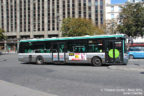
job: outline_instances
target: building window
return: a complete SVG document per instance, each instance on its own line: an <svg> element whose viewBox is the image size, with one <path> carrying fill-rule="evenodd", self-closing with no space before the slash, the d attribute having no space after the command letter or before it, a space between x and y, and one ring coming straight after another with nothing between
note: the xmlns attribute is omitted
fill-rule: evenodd
<svg viewBox="0 0 144 96"><path fill-rule="evenodd" d="M70 16L70 0L67 0L67 14L69 18Z"/></svg>
<svg viewBox="0 0 144 96"><path fill-rule="evenodd" d="M114 6L111 6L111 11L114 11Z"/></svg>
<svg viewBox="0 0 144 96"><path fill-rule="evenodd" d="M15 6L14 5L15 9L15 31L17 31L17 9L16 11L17 7L17 1L16 0L14 1L15 3L14 2Z"/></svg>
<svg viewBox="0 0 144 96"><path fill-rule="evenodd" d="M41 31L40 26L41 22L40 21L40 16L41 18L40 14L41 10L40 4L40 0L38 0L38 7L37 11L38 15L37 13L38 17L37 18L38 22L37 27L38 29L36 30Z"/></svg>
<svg viewBox="0 0 144 96"><path fill-rule="evenodd" d="M20 31L21 33L23 29L22 25L23 26L22 22L23 18L22 11L22 1L24 0L20 0L20 5L19 6L20 10L19 8L20 11L20 15L19 13L20 19L19 21L20 25Z"/></svg>
<svg viewBox="0 0 144 96"><path fill-rule="evenodd" d="M11 0L10 5L10 10L11 8L10 12L11 16L10 17L11 24L10 29L11 27L11 32L15 31L13 29L13 14L14 16L13 11L13 4L12 0Z"/></svg>
<svg viewBox="0 0 144 96"><path fill-rule="evenodd" d="M31 4L30 0L28 0L28 11L27 9L28 13L28 32L30 32L31 26L30 27L31 23L31 13L30 9L31 11L30 4Z"/></svg>
<svg viewBox="0 0 144 96"><path fill-rule="evenodd" d="M57 17L56 15L57 23L57 30L59 30L59 24L60 20L59 15L59 0L57 0Z"/></svg>
<svg viewBox="0 0 144 96"><path fill-rule="evenodd" d="M50 31L50 21L51 23L50 18L50 0L48 0L48 5L47 3L48 7L48 25L47 28L48 26L48 31Z"/></svg>
<svg viewBox="0 0 144 96"><path fill-rule="evenodd" d="M88 10L89 14L88 12L88 18L91 19L91 0L88 0Z"/></svg>
<svg viewBox="0 0 144 96"><path fill-rule="evenodd" d="M98 0L95 0L95 24L98 25Z"/></svg>
<svg viewBox="0 0 144 96"><path fill-rule="evenodd" d="M79 12L78 13L80 18L81 16L81 0L79 0L78 4L78 8Z"/></svg>
<svg viewBox="0 0 144 96"><path fill-rule="evenodd" d="M75 0L72 0L72 17L75 17Z"/></svg>
<svg viewBox="0 0 144 96"><path fill-rule="evenodd" d="M115 18L114 17L114 14L111 14L111 19Z"/></svg>
<svg viewBox="0 0 144 96"><path fill-rule="evenodd" d="M95 0L95 6L98 6L98 0Z"/></svg>
<svg viewBox="0 0 144 96"><path fill-rule="evenodd" d="M52 29L54 32L55 28L55 0L53 0L52 3L52 22L53 20L52 25Z"/></svg>
<svg viewBox="0 0 144 96"><path fill-rule="evenodd" d="M84 18L86 18L87 11L86 10L86 0L84 0L83 7L84 14L83 12L84 15Z"/></svg>
<svg viewBox="0 0 144 96"><path fill-rule="evenodd" d="M63 18L65 18L65 0L63 0Z"/></svg>
<svg viewBox="0 0 144 96"><path fill-rule="evenodd" d="M36 31L36 4L34 0L33 3L33 31Z"/></svg>
<svg viewBox="0 0 144 96"><path fill-rule="evenodd" d="M4 11L3 6L3 0L1 0L1 17L0 18L3 20L0 22L2 26L1 25L2 29L4 29L4 15L3 11L4 13L3 9Z"/></svg>
<svg viewBox="0 0 144 96"><path fill-rule="evenodd" d="M118 10L121 11L122 9L119 5L118 9L119 8Z"/></svg>

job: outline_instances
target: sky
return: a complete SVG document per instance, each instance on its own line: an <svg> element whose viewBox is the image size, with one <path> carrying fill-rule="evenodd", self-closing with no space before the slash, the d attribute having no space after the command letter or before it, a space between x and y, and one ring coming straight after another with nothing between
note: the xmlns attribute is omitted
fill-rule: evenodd
<svg viewBox="0 0 144 96"><path fill-rule="evenodd" d="M113 4L124 3L128 0L111 0L112 5Z"/></svg>

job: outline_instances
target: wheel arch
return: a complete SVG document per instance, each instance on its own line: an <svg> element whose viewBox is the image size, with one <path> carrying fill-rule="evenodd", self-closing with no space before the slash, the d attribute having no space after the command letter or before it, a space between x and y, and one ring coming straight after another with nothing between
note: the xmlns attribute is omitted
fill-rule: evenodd
<svg viewBox="0 0 144 96"><path fill-rule="evenodd" d="M94 66L102 66L103 65L102 58L98 56L93 56L91 60L91 64ZM96 58L100 60L100 63L96 63L98 64L94 63L94 61Z"/></svg>
<svg viewBox="0 0 144 96"><path fill-rule="evenodd" d="M93 56L91 60L91 64L92 62L92 60L96 57L100 59L102 63L102 58L98 56Z"/></svg>
<svg viewBox="0 0 144 96"><path fill-rule="evenodd" d="M43 60L43 62L45 62L44 57L41 55L37 55L35 61L36 62L38 58L42 58Z"/></svg>

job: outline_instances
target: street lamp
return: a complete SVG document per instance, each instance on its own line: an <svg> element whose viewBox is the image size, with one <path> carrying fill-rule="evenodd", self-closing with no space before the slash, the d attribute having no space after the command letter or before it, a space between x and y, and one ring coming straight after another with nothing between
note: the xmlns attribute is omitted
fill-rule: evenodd
<svg viewBox="0 0 144 96"><path fill-rule="evenodd" d="M6 54L7 50L7 40L4 40L4 51Z"/></svg>
<svg viewBox="0 0 144 96"><path fill-rule="evenodd" d="M114 35L114 22L112 22L112 32Z"/></svg>

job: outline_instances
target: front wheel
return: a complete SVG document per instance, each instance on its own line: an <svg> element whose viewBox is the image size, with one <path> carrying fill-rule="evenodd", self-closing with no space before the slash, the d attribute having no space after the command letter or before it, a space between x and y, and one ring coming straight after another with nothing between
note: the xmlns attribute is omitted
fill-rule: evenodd
<svg viewBox="0 0 144 96"><path fill-rule="evenodd" d="M40 65L44 63L44 61L43 57L39 56L38 56L36 60L36 64Z"/></svg>
<svg viewBox="0 0 144 96"><path fill-rule="evenodd" d="M92 65L95 66L101 66L102 64L102 63L101 59L97 57L93 57L92 61Z"/></svg>

